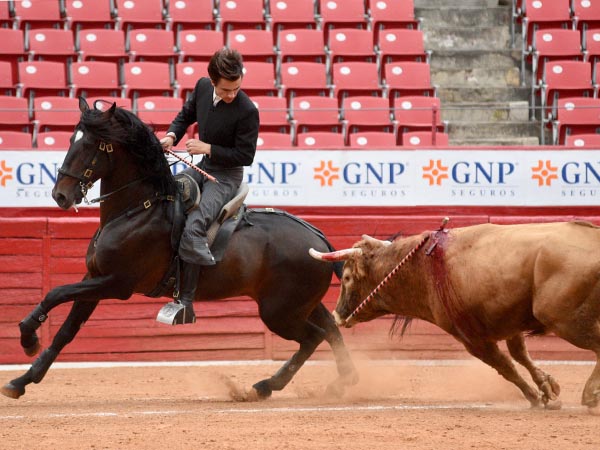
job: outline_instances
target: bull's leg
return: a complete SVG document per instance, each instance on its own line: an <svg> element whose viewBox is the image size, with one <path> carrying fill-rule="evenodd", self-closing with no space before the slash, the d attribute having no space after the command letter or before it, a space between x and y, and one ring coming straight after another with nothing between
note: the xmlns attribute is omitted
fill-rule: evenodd
<svg viewBox="0 0 600 450"><path fill-rule="evenodd" d="M99 302L75 302L67 318L57 333L53 340L51 345L45 350L41 354L34 362L29 370L23 375L11 381L2 387L0 391L5 396L16 399L25 394L25 388L28 384L41 382L51 365L65 346L72 341L84 322L88 320Z"/></svg>
<svg viewBox="0 0 600 450"><path fill-rule="evenodd" d="M539 391L526 382L517 371L511 359L506 355L500 351L496 342L479 341L476 343L463 343L468 351L474 356L492 367L507 380L514 384L519 388L530 403L533 408L539 406L541 400Z"/></svg>
<svg viewBox="0 0 600 450"><path fill-rule="evenodd" d="M356 384L359 379L358 374L346 347L342 336L332 316L321 302L310 316L311 321L320 327L325 330L325 339L330 346L334 354L339 377L328 385L326 393L340 397L343 395L345 386L350 386Z"/></svg>
<svg viewBox="0 0 600 450"><path fill-rule="evenodd" d="M535 383L542 392L542 400L547 409L561 409L561 402L558 397L560 393L560 387L553 377L545 372L535 365L528 352L525 344L524 335L520 334L507 340L507 347L512 357L516 361L527 369Z"/></svg>

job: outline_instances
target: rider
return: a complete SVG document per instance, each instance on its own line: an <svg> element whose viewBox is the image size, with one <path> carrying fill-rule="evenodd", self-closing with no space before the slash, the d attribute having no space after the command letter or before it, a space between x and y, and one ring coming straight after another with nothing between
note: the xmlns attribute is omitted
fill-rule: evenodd
<svg viewBox="0 0 600 450"><path fill-rule="evenodd" d="M180 288L178 302L185 307L174 317L173 324L195 323L195 316L192 305L201 267L214 265L215 261L208 246L207 230L225 204L233 198L242 181L244 167L252 164L256 149L259 126L259 113L252 101L241 89L243 78L243 63L241 55L235 50L226 47L214 53L208 65L208 77L200 78L181 110L172 122L166 134L160 141L165 150L169 150L183 138L190 125L197 121L199 139L188 139L185 143L188 155L204 155L197 166L215 177L217 182L209 181L191 167L184 171L197 181L202 192L201 199L198 207L189 212L179 246L179 254L182 264Z"/></svg>

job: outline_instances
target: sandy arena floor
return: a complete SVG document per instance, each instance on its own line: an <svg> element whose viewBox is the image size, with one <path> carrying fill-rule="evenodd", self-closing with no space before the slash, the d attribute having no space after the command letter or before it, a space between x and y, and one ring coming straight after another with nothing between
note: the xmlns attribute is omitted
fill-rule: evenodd
<svg viewBox="0 0 600 450"><path fill-rule="evenodd" d="M541 364L543 368L556 377L562 388L563 409L559 411L531 410L519 392L491 369L476 361L448 361L433 365L423 362L356 361L362 380L340 399L323 397L324 388L335 376L335 369L329 362L306 365L286 389L261 402L241 402L233 400L230 393L231 387L240 391L248 390L253 383L274 373L281 363L170 367L52 368L41 384L29 386L25 395L17 400L0 396L0 449L68 449L170 450L185 449L301 450L324 449L362 450L393 449L487 449L568 450L600 448L599 417L589 415L579 402L583 386L592 369L590 364ZM23 373L23 369L0 372L2 384Z"/></svg>

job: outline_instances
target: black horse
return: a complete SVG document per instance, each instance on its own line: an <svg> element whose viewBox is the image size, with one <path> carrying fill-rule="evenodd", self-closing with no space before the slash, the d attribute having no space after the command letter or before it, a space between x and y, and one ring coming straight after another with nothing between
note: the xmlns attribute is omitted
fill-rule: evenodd
<svg viewBox="0 0 600 450"><path fill-rule="evenodd" d="M135 293L147 294L155 290L168 270L174 255L171 243L172 220L170 215L177 188L159 142L152 130L131 113L114 105L105 111L89 107L85 99L80 99L81 118L71 139L70 147L58 175L52 196L61 208L67 209L81 202L89 188L96 180L101 180L100 224L97 232L91 241L86 256L87 272L82 281L52 289L43 300L20 324L21 344L26 354L32 356L39 352L40 346L36 332L53 308L65 302L74 301L71 310L49 347L42 352L26 373L3 386L0 391L7 397L20 398L28 384L40 382L63 348L71 341L103 298L128 299ZM332 268L310 257L307 250L312 247L325 252L332 249L324 237L292 216L285 214L254 213L250 210L248 224L233 234L221 262L203 271L195 299L213 300L242 295L249 296L257 302L261 318L271 331L285 339L299 342L299 350L271 377L254 384L251 395L260 399L269 397L273 390L282 390L325 338L334 352L339 376L327 387L329 392L341 394L345 386L357 382L356 371L332 316L321 302L331 283Z"/></svg>

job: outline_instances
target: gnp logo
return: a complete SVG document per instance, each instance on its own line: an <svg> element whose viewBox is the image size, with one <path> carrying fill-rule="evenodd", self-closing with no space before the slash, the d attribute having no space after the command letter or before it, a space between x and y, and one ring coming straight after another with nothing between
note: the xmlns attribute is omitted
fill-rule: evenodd
<svg viewBox="0 0 600 450"><path fill-rule="evenodd" d="M551 160L542 161L540 159L537 166L532 167L532 179L537 180L539 186L551 186L554 179L558 180L567 185L574 186L587 186L600 187L600 162L593 163L588 161L568 161L561 165L554 165Z"/></svg>
<svg viewBox="0 0 600 450"><path fill-rule="evenodd" d="M335 166L333 161L329 160L327 161L320 161L319 165L313 169L314 173L313 178L319 182L321 187L328 186L333 186L335 180L339 180L349 187L395 186L399 183L401 175L405 172L405 164L400 162L385 161L379 162L361 162L355 161L349 162L341 167Z"/></svg>
<svg viewBox="0 0 600 450"><path fill-rule="evenodd" d="M6 187L7 181L8 181L14 178L13 177L12 173L13 169L10 167L8 167L5 160L1 160L3 161L0 161L0 186L5 187Z"/></svg>
<svg viewBox="0 0 600 450"><path fill-rule="evenodd" d="M486 162L468 161L459 161L451 165L445 164L439 159L437 160L430 160L428 165L422 167L422 178L428 181L429 186L441 186L445 180L450 179L454 184L461 185L467 185L480 186L485 184L492 185L502 185L506 184L508 176L512 174L515 170L515 164L511 162L493 161Z"/></svg>

